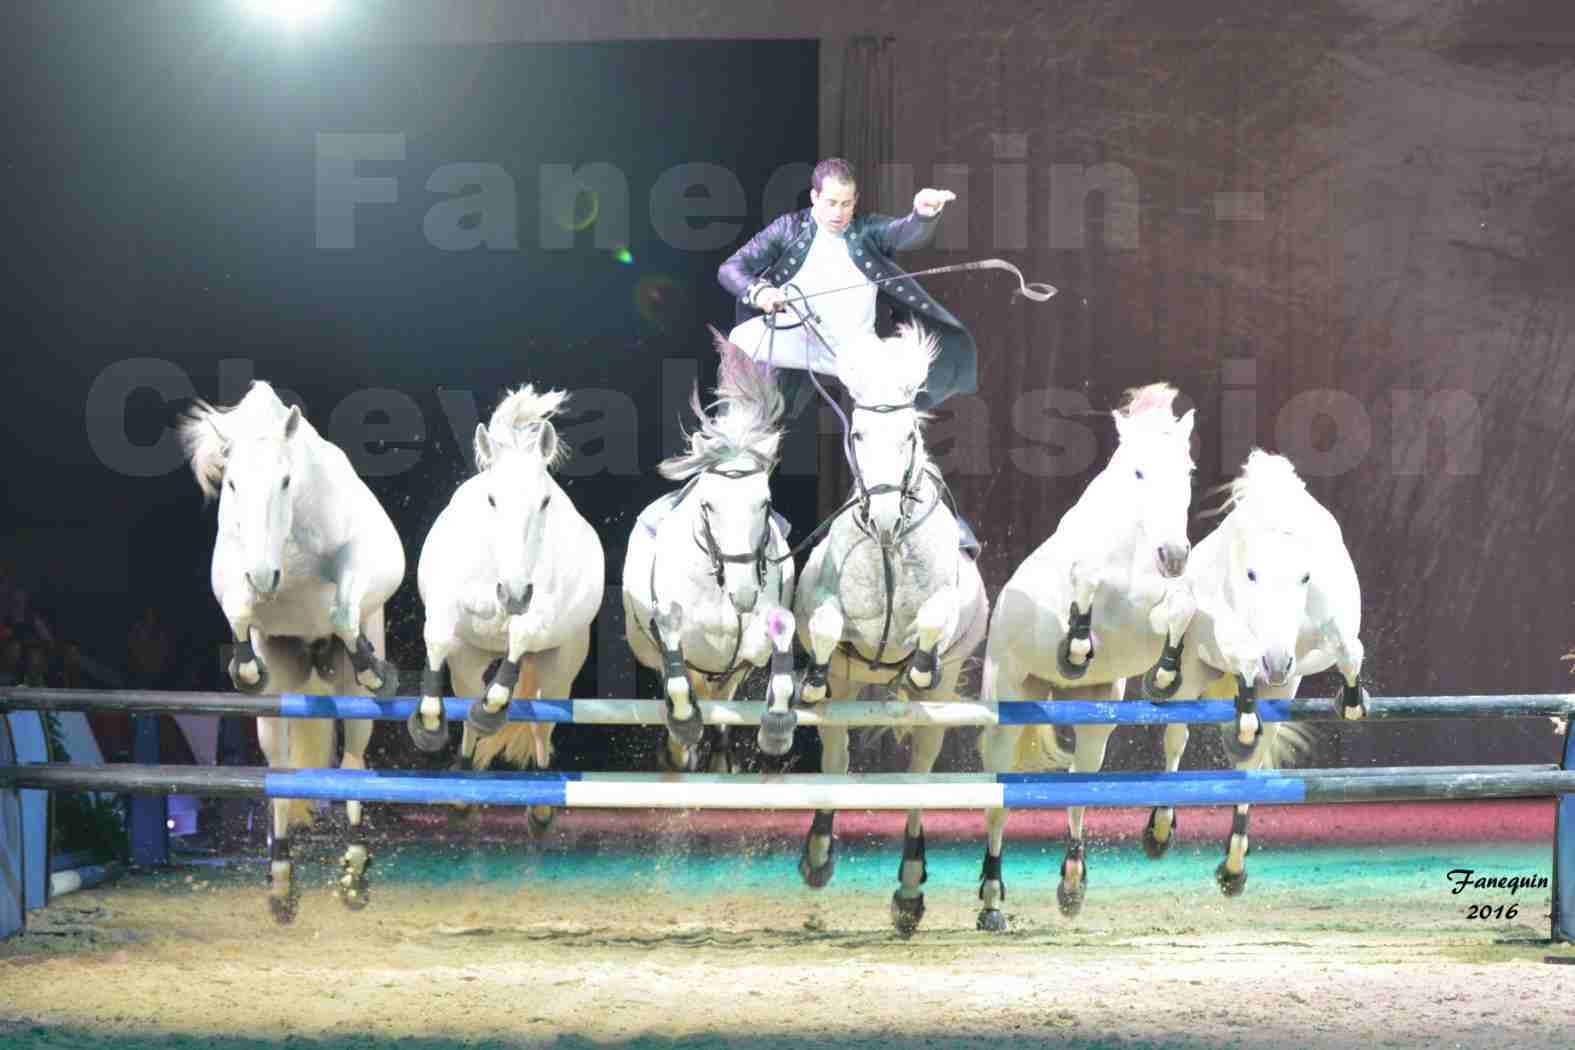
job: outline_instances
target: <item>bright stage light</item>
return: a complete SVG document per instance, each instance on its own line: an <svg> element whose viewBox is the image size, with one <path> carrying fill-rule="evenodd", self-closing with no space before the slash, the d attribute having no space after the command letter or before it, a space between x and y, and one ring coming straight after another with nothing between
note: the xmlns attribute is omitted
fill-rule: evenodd
<svg viewBox="0 0 1575 1050"><path fill-rule="evenodd" d="M320 22L330 14L336 5L334 0L241 0L241 5L249 14L293 28Z"/></svg>

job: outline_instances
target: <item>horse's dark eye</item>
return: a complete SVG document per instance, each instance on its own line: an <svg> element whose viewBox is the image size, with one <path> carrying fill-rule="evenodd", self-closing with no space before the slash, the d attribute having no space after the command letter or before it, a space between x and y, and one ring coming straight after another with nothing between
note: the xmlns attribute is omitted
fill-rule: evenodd
<svg viewBox="0 0 1575 1050"><path fill-rule="evenodd" d="M1306 573L1300 582L1304 585L1308 584L1310 581L1310 573Z"/></svg>
<svg viewBox="0 0 1575 1050"><path fill-rule="evenodd" d="M540 505L540 509L545 510L550 502L551 497L549 495L543 497Z"/></svg>
<svg viewBox="0 0 1575 1050"><path fill-rule="evenodd" d="M1249 581L1256 582L1257 578L1255 571L1250 568L1247 573L1247 577Z"/></svg>
<svg viewBox="0 0 1575 1050"><path fill-rule="evenodd" d="M231 491L235 491L236 487L233 480L227 480L226 484Z"/></svg>
<svg viewBox="0 0 1575 1050"><path fill-rule="evenodd" d="M1144 472L1141 470L1136 470L1135 475L1136 479L1140 480L1144 479Z"/></svg>
<svg viewBox="0 0 1575 1050"><path fill-rule="evenodd" d="M852 440L855 442L859 442L863 440L864 436L861 432L854 432L852 435Z"/></svg>
<svg viewBox="0 0 1575 1050"><path fill-rule="evenodd" d="M281 486L281 490L288 490L290 483L291 479L288 475L283 478Z"/></svg>
<svg viewBox="0 0 1575 1050"><path fill-rule="evenodd" d="M494 495L489 494L487 498L489 505L495 509L497 505Z"/></svg>

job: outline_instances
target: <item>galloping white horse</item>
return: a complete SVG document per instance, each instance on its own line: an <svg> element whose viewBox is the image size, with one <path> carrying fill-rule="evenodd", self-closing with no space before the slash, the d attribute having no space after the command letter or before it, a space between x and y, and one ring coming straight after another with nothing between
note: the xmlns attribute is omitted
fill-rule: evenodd
<svg viewBox="0 0 1575 1050"><path fill-rule="evenodd" d="M839 354L838 375L854 401L847 447L856 487L850 507L838 516L807 562L797 601L799 636L814 661L801 686L802 700L853 699L864 684L890 685L912 699L953 699L962 666L983 641L990 608L977 565L960 551L958 522L943 496L945 483L925 451L921 428L927 416L914 406L936 352L936 339L916 326L902 326L893 338L872 340ZM921 810L909 810L898 887L891 902L894 925L905 934L917 928L924 912L922 885L926 872ZM811 888L825 886L834 874L833 810L816 812L800 860L800 874ZM930 773L944 741L944 726L915 726L905 732L912 737L910 772ZM848 727L821 726L823 773L844 774L848 769Z"/></svg>
<svg viewBox="0 0 1575 1050"><path fill-rule="evenodd" d="M449 735L442 719L443 669L447 665L456 696L473 697L460 747L462 767L484 769L499 753L519 765L550 768L552 723L509 724L506 707L511 697L565 699L588 655L591 626L601 605L605 574L604 552L599 537L550 473L567 454L551 421L570 395L525 385L507 394L486 424L478 424L473 441L477 473L460 485L429 531L418 564L418 583L425 612L423 635L426 651L421 705L406 724L412 740L421 749L435 752L445 747ZM552 822L551 807L534 807L529 817L539 831Z"/></svg>
<svg viewBox="0 0 1575 1050"><path fill-rule="evenodd" d="M1177 695L1236 697L1237 720L1221 729L1226 751L1237 769L1274 768L1307 743L1304 726L1259 721L1255 708L1257 698L1294 698L1303 677L1337 667L1345 681L1340 698L1343 717L1362 718L1367 697L1359 678L1365 651L1359 638L1361 602L1358 578L1335 518L1310 494L1287 458L1254 449L1219 511L1229 511L1216 529L1196 546L1185 576L1196 602L1196 614L1186 630L1180 669L1182 687ZM1236 808L1227 856L1215 872L1225 895L1239 895L1245 887L1249 805ZM1189 735L1185 725L1168 727L1165 737L1167 768L1175 770ZM1166 830L1162 850L1174 825L1169 808L1152 812L1149 826Z"/></svg>
<svg viewBox="0 0 1575 1050"><path fill-rule="evenodd" d="M984 700L1051 698L1122 699L1126 679L1150 673L1149 691L1164 697L1177 691L1178 648L1193 607L1181 577L1188 562L1187 515L1191 500L1193 410L1176 419L1172 405L1178 391L1167 384L1155 384L1129 392L1125 404L1113 414L1120 442L1109 462L1061 520L1053 534L1018 567L998 598L987 643L982 694ZM980 747L986 771L999 772L1038 765L1069 766L1078 773L1100 770L1113 725L1080 725L1075 728L1075 753L1068 754L1056 744L1054 727L997 726L981 734ZM988 811L989 839L981 876L979 928L997 932L1006 929L1001 856L1007 809ZM1076 915L1085 897L1087 880L1081 807L1068 808L1071 844L1063 861L1057 895L1063 914Z"/></svg>
<svg viewBox="0 0 1575 1050"><path fill-rule="evenodd" d="M771 510L769 478L778 458L784 402L769 368L758 365L712 329L721 359L715 406L705 413L696 387L690 402L700 428L689 436L689 450L658 465L664 478L687 482L678 492L661 497L641 512L629 539L622 580L626 637L638 662L664 675L669 733L661 761L670 769L694 769L702 762L704 728L698 700L729 700L751 669L771 663L771 698L756 737L763 752L780 756L790 751L796 719L789 707L793 691L791 654L795 573L784 525ZM725 738L715 758L727 766Z"/></svg>
<svg viewBox="0 0 1575 1050"><path fill-rule="evenodd" d="M353 693L358 685L369 694L388 697L398 689L397 672L384 659L384 604L401 583L405 567L403 548L392 522L342 451L321 437L295 406L287 408L267 383L255 382L240 402L227 410L199 402L182 423L180 436L204 497L219 496L218 532L211 565L212 589L230 626L236 647L228 670L238 691L255 694L264 692ZM329 767L335 746L333 721L259 718L259 740L271 767ZM312 811L304 802L273 802L270 907L277 922L292 921L299 895L293 876L289 832L291 825L309 823ZM357 909L367 904L368 847L360 840L361 804L347 802L351 842L343 859L338 894L346 906ZM342 767L361 769L373 724L368 720L346 720Z"/></svg>

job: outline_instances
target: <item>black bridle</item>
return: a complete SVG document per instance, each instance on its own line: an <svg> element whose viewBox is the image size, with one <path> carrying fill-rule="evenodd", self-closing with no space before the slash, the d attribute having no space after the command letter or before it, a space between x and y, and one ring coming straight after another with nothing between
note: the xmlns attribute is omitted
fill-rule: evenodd
<svg viewBox="0 0 1575 1050"><path fill-rule="evenodd" d="M753 550L742 553L727 553L722 551L711 524L709 505L702 502L700 512L700 534L694 538L697 545L711 559L714 577L719 588L725 585L725 565L754 563L757 585L763 588L766 582L769 557L767 550L770 539L770 507L769 499L763 510L759 538ZM736 480L770 471L768 464L760 463L755 467L745 470L727 470L712 468L706 472L732 480Z"/></svg>
<svg viewBox="0 0 1575 1050"><path fill-rule="evenodd" d="M766 587L768 567L792 556L791 550L784 558L772 558L768 552L771 539L771 506L769 499L764 509L760 537L753 551L742 553L727 553L721 550L710 521L710 508L701 503L699 534L693 536L696 545L710 560L712 574L719 590L725 587L725 566L730 563L754 563L758 586ZM685 667L714 683L725 680L737 671L743 633L743 615L735 610L735 627L733 648L724 668L717 670L702 668L684 659ZM735 480L770 472L773 465L763 457L751 452L757 464L749 469L710 468L704 472ZM656 560L653 556L649 581L652 615L651 623L645 626L646 632L659 649L665 647L655 623L655 611L658 607L656 588ZM680 493L674 509L690 496L687 488ZM783 581L779 574L779 601ZM691 488L701 475L697 475L690 483Z"/></svg>

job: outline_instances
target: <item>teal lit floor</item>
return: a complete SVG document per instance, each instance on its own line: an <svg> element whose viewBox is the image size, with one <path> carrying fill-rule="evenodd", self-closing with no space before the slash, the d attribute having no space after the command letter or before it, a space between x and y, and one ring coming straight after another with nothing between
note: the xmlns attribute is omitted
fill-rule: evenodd
<svg viewBox="0 0 1575 1050"><path fill-rule="evenodd" d="M728 849L672 837L602 841L561 828L537 841L485 841L446 827L440 837L384 843L375 858L371 907L350 913L332 896L337 850L328 836L301 845L299 916L285 928L268 919L261 856L225 858L127 877L115 886L68 895L35 916L28 935L0 945L0 1045L7 1050L132 1050L173 1046L204 1050L513 1047L638 1050L983 1047L1167 1048L1195 1050L1213 1046L1554 1048L1574 1045L1567 1005L1575 988L1575 967L1548 963L1575 954L1547 944L1549 890L1452 892L1451 870L1493 877L1550 878L1550 849L1538 845L1290 847L1255 841L1246 894L1227 900L1214 885L1219 845L1187 841L1156 863L1134 846L1091 844L1089 896L1080 915L1064 918L1055 902L1060 843L1009 841L1006 861L1008 933L988 935L975 929L981 842L931 842L924 923L911 939L894 932L887 911L899 864L897 839L840 842L835 881L817 892L800 883L797 842L776 834ZM1471 919L1472 903L1517 911Z"/></svg>

